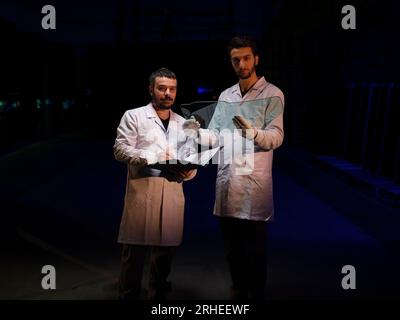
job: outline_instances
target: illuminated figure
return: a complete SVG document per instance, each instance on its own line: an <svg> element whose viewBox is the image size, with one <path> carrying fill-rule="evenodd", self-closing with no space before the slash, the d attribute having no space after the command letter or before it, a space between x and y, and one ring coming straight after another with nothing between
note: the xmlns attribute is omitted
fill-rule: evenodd
<svg viewBox="0 0 400 320"><path fill-rule="evenodd" d="M185 119L171 110L175 100L177 88L177 82L175 74L168 69L162 68L151 74L149 89L153 101L147 105L139 108L126 111L117 130L117 136L114 147L114 154L116 159L126 163L128 171L125 200L118 241L123 244L120 283L120 299L138 299L140 295L144 263L147 253L150 252L150 270L148 299L164 299L171 288L167 278L170 273L173 249L181 243L183 230L184 200L182 181L192 179L195 175L197 170L185 170L165 165L165 170L155 169L151 165L164 160L175 159L180 146L185 144L187 138L181 127Z"/></svg>

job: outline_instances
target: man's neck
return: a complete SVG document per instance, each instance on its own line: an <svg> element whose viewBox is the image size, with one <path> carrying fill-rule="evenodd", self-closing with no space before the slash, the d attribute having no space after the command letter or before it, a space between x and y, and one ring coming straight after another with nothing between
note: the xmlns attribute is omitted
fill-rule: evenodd
<svg viewBox="0 0 400 320"><path fill-rule="evenodd" d="M241 92L247 92L258 80L259 79L255 72L248 78L246 79L241 79L239 80L239 84Z"/></svg>
<svg viewBox="0 0 400 320"><path fill-rule="evenodd" d="M170 118L170 109L164 109L157 107L153 102L153 107L155 110L159 118L163 120L166 120Z"/></svg>

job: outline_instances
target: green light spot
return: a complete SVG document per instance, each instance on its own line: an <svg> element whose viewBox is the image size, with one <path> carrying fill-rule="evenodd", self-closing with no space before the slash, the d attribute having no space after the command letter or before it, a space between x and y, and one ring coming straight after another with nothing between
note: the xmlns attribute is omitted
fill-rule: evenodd
<svg viewBox="0 0 400 320"><path fill-rule="evenodd" d="M41 108L41 103L42 103L40 99L36 99L36 108L39 109Z"/></svg>

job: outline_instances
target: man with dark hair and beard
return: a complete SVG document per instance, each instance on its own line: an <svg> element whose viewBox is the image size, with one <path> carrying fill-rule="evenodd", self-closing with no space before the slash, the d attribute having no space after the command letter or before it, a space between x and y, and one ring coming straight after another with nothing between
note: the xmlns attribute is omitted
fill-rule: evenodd
<svg viewBox="0 0 400 320"><path fill-rule="evenodd" d="M173 248L181 244L183 229L184 199L182 181L192 179L195 175L197 170L172 169L166 165L165 169L156 169L150 165L170 159L177 159L178 148L185 143L186 137L182 129L182 125L185 119L171 110L175 100L177 88L177 82L175 74L166 68L161 68L151 74L149 81L149 90L152 100L148 105L126 111L117 130L117 136L114 146L114 154L116 159L127 164L128 171L124 206L118 241L123 244L121 263L120 285L119 292L120 299L140 299L141 283L146 255L150 252L150 273L148 289L148 299L165 300L170 289L170 284L167 280L171 267Z"/></svg>
<svg viewBox="0 0 400 320"><path fill-rule="evenodd" d="M227 130L233 133L232 140L243 140L255 147L244 155L234 156L233 161L219 161L216 182L216 192L214 214L218 217L223 235L232 282L231 293L231 299L264 299L267 263L266 222L273 219L272 168L273 150L277 148L282 144L284 135L283 126L283 118L284 96L281 90L257 75L256 70L259 60L259 56L256 44L249 36L233 37L228 46L228 51L232 67L238 78L239 82L221 93L214 113L207 129L200 129L193 119L188 119L183 126L196 130L198 134L199 143L203 145L218 145L224 150L224 154L232 154L222 132Z"/></svg>
<svg viewBox="0 0 400 320"><path fill-rule="evenodd" d="M254 169L252 173L247 175L238 175L234 173L233 166L220 166L218 171L216 205L214 214L219 216L220 223L225 243L232 282L231 299L263 299L265 290L267 261L266 232L266 222L273 219L272 172L272 165L273 149L277 148L282 144L284 135L283 126L283 113L279 114L273 121L267 123L264 119L260 119L265 125L255 129L254 124L261 115L252 114L252 110L245 110L247 118L239 115L232 119L236 128L240 129L243 136L253 141L255 146L254 161ZM243 37L235 37L229 42L228 49L231 63L234 71L238 77L239 82L221 93L219 100L231 103L241 103L247 101L265 99L266 110L276 109L275 104L280 104L283 111L284 95L277 87L257 75L256 68L259 62L259 56L256 43L249 37ZM218 128L218 121L211 121L209 128ZM224 199L233 199L228 204ZM225 183L227 177L230 183ZM251 103L245 106L250 108ZM242 192L244 187L247 192Z"/></svg>

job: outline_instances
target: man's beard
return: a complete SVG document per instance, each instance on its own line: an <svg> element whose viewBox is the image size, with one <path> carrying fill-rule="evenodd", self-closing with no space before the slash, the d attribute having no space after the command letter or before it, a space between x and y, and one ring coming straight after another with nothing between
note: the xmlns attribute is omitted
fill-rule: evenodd
<svg viewBox="0 0 400 320"><path fill-rule="evenodd" d="M153 99L153 104L160 109L162 109L167 110L172 108L173 102L173 100L166 100L164 103L164 101L161 101L161 100L157 102L157 101ZM168 103L172 102L171 104L165 105L165 103L166 102Z"/></svg>
<svg viewBox="0 0 400 320"><path fill-rule="evenodd" d="M237 71L237 75L241 80L245 80L251 77L251 76L255 71L255 69L256 65L254 64L252 68L244 75L242 75L240 71L238 73Z"/></svg>

